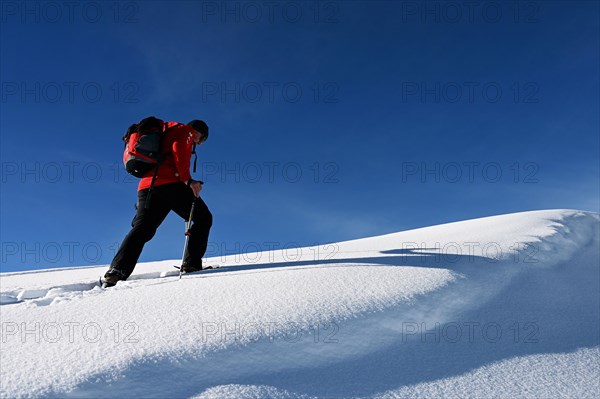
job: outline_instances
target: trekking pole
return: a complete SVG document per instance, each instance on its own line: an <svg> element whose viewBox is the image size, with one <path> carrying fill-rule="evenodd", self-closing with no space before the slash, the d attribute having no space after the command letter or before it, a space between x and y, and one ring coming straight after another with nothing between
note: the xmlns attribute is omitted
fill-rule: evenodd
<svg viewBox="0 0 600 399"><path fill-rule="evenodd" d="M180 268L179 279L181 279L183 271L183 266L185 258L185 256L188 246L189 242L189 238L191 234L192 216L193 216L196 203L196 197L193 202L188 220L186 222L185 241L182 258L182 263Z"/></svg>

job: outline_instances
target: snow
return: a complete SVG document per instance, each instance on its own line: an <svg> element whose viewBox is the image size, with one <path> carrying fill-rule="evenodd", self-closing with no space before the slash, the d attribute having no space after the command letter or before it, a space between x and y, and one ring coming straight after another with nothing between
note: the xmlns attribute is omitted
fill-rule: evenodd
<svg viewBox="0 0 600 399"><path fill-rule="evenodd" d="M178 279L173 260L139 264L130 279L104 291L95 283L107 266L45 270L0 274L0 306L1 331L0 396L5 397L40 397L309 398L340 397L375 398L434 397L595 397L600 388L600 215L574 210L549 210L494 216L314 247L236 255L205 260L221 268Z"/></svg>

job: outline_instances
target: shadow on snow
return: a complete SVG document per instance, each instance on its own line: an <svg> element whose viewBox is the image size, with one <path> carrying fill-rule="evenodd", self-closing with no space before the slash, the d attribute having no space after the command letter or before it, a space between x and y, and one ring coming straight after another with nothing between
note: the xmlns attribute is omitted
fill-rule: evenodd
<svg viewBox="0 0 600 399"><path fill-rule="evenodd" d="M508 262L492 262L488 259L476 256L456 255L446 258L431 249L401 249L383 252L385 256L253 264L213 270L194 278L226 277L233 268L232 276L247 272L276 272L303 266L326 267L349 266L354 263L382 266L441 268L449 269L465 277L444 288L417 298L414 303L397 305L384 311L359 316L355 319L334 321L339 328L337 343L314 342L312 338L301 343L282 340L268 341L264 340L211 353L199 358L189 357L174 362L167 359L154 363L141 361L119 373L122 377L111 382L86 382L70 394L76 396L110 397L119 392L132 396L159 397L190 397L214 386L230 384L267 385L297 393L326 397L368 396L401 387L460 375L497 361L530 354L568 352L599 345L600 311L596 305L600 298L597 275L597 239L571 259L552 268L539 268ZM109 375L93 379L102 381Z"/></svg>

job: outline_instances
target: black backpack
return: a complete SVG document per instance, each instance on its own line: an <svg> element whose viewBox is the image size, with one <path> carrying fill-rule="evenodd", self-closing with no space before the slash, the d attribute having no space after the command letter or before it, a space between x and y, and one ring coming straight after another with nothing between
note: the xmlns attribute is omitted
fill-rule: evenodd
<svg viewBox="0 0 600 399"><path fill-rule="evenodd" d="M138 123L130 126L122 139L125 143L123 159L126 171L130 174L136 177L141 178L153 169L157 169L164 156L161 151L163 138L166 132L164 122L160 119L152 116L142 120Z"/></svg>

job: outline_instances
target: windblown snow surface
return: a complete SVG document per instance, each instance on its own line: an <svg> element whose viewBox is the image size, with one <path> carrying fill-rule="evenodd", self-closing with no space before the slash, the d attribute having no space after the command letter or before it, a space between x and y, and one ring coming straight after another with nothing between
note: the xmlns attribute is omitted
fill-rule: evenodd
<svg viewBox="0 0 600 399"><path fill-rule="evenodd" d="M208 259L205 264L219 264L221 268L177 279L172 260L139 264L131 279L105 291L95 285L106 266L0 274L1 333L0 393L3 397L242 398L553 397L595 397L600 391L600 269L599 214L578 211L551 210L497 216L406 231L387 235L287 251L270 251Z"/></svg>

